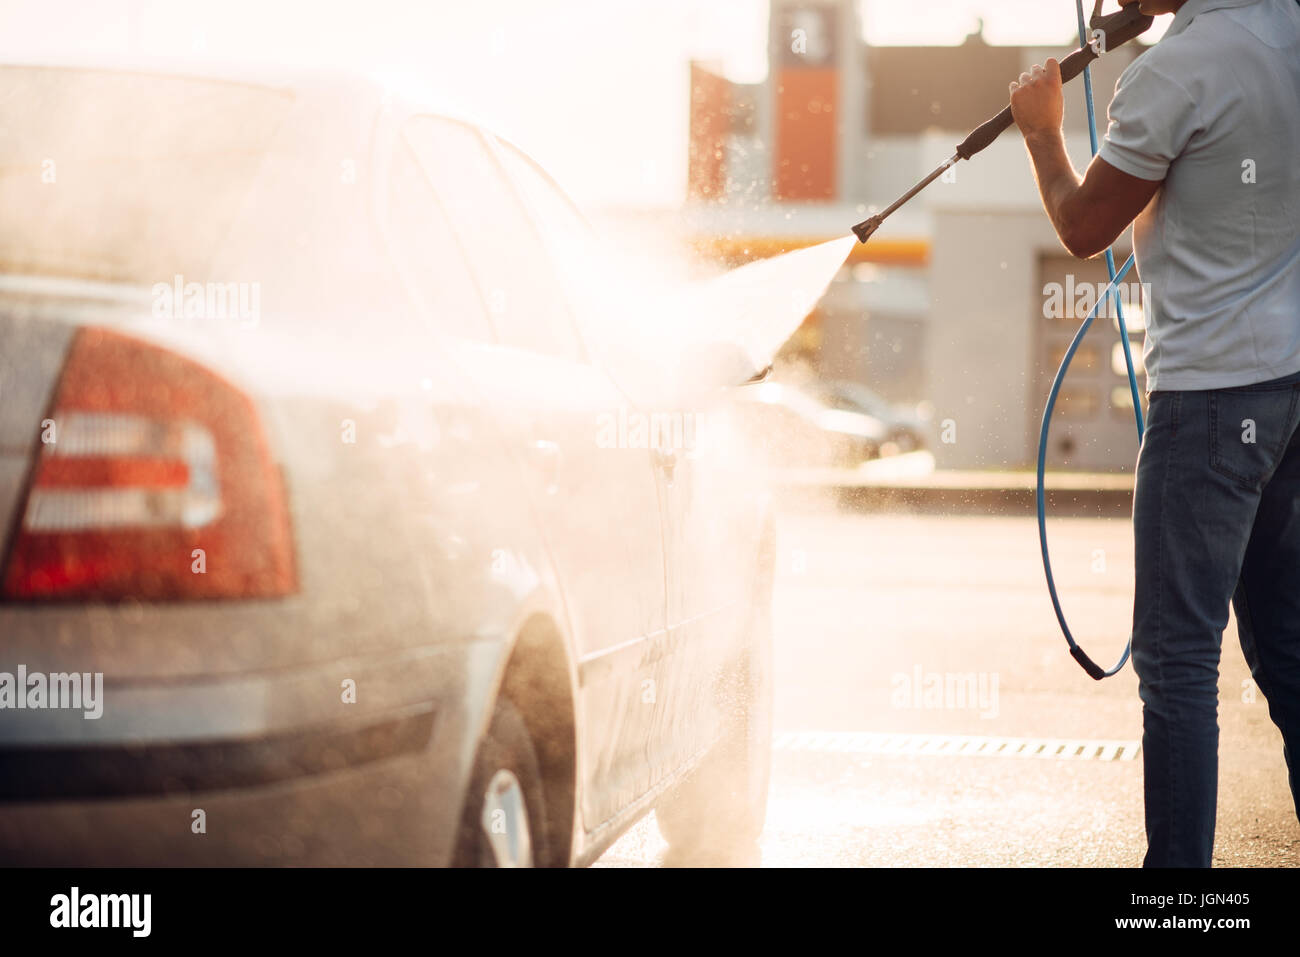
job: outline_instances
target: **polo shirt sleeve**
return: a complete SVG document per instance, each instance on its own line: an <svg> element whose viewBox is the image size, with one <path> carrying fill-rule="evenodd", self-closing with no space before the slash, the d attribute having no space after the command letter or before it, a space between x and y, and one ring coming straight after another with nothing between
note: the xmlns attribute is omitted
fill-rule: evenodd
<svg viewBox="0 0 1300 957"><path fill-rule="evenodd" d="M1200 126L1195 102L1185 89L1149 63L1150 52L1132 63L1120 78L1109 111L1109 126L1099 155L1110 165L1137 178L1149 181L1163 181L1171 164L1182 153Z"/></svg>

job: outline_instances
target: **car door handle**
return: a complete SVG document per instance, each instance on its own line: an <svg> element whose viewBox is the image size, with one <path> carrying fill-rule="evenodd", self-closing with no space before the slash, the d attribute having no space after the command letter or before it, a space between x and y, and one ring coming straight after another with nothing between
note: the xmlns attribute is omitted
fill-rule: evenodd
<svg viewBox="0 0 1300 957"><path fill-rule="evenodd" d="M542 477L546 495L555 495L559 491L562 468L562 455L559 445L554 441L539 439L530 443L530 456L534 466Z"/></svg>
<svg viewBox="0 0 1300 957"><path fill-rule="evenodd" d="M675 472L678 462L676 449L655 449L654 453L656 464L663 473L668 485L672 485L675 476Z"/></svg>

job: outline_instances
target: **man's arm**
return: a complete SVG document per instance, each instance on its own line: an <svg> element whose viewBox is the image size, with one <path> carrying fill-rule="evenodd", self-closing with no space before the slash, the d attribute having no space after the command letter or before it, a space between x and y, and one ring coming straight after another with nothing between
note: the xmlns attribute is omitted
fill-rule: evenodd
<svg viewBox="0 0 1300 957"><path fill-rule="evenodd" d="M1011 107L1031 156L1042 201L1061 242L1072 255L1086 260L1106 250L1142 211L1161 187L1162 181L1145 180L1121 171L1096 156L1081 181L1067 154L1062 129L1064 106L1059 62L1050 58L1045 66L1036 66L1011 84Z"/></svg>

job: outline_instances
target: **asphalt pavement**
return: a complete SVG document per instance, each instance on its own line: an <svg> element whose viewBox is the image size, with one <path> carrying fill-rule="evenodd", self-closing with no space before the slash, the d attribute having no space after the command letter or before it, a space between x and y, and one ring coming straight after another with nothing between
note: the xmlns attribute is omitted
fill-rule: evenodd
<svg viewBox="0 0 1300 957"><path fill-rule="evenodd" d="M1138 866L1144 853L1140 705L1133 668L1099 684L1086 676L1069 655L1044 588L1035 522L1029 517L875 513L805 505L781 514L775 618L777 674L774 766L767 828L752 863L775 866ZM1252 684L1231 622L1225 636L1220 685L1221 763L1216 866L1294 866L1300 863L1300 832L1286 780L1281 740ZM1109 665L1119 653L1131 624L1133 546L1129 521L1116 518L1058 518L1049 525L1055 572L1073 632L1094 659ZM651 817L624 835L598 862L606 866L659 866L670 861Z"/></svg>

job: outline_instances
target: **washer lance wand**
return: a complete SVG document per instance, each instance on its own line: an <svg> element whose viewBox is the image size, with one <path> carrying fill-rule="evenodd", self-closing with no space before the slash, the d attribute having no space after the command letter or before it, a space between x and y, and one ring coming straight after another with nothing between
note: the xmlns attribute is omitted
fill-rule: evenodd
<svg viewBox="0 0 1300 957"><path fill-rule="evenodd" d="M1153 25L1154 17L1141 14L1136 3L1108 16L1100 16L1102 0L1096 0L1091 22L1091 42L1070 54L1060 65L1063 82L1068 82L1082 73L1084 69L1104 53L1117 48L1146 32ZM1013 125L1014 121L1010 105L969 134L952 157L919 182L883 211L854 226L852 230L861 243L865 243L890 215L909 201L961 160L968 160L994 142L1000 134Z"/></svg>

